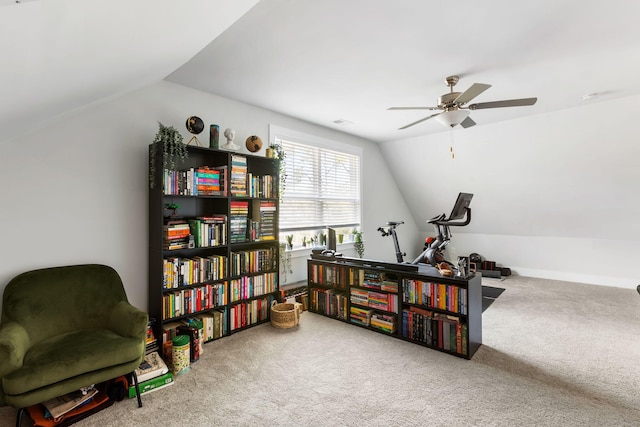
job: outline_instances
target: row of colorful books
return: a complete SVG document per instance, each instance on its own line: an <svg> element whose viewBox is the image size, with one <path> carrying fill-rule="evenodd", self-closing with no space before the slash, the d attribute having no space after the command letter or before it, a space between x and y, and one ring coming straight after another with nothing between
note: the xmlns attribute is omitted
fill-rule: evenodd
<svg viewBox="0 0 640 427"><path fill-rule="evenodd" d="M391 293L363 290L365 289L352 288L350 291L351 299L351 303L363 306L386 311L396 313L398 312L398 299L397 294Z"/></svg>
<svg viewBox="0 0 640 427"><path fill-rule="evenodd" d="M203 166L196 168L190 168L186 170L171 170L165 169L163 172L163 191L165 195L211 196L227 196L227 165L214 167L208 166Z"/></svg>
<svg viewBox="0 0 640 427"><path fill-rule="evenodd" d="M191 168L184 170L163 169L163 191L165 195L202 196L227 196L229 189L232 196L239 197L268 198L278 198L277 181L274 175L255 175L248 171L246 156L233 154L232 158L230 178L227 166L208 166L204 165L196 168Z"/></svg>
<svg viewBox="0 0 640 427"><path fill-rule="evenodd" d="M313 283L322 284L326 286L331 286L340 289L345 289L349 286L357 286L362 283L364 276L364 270L356 267L319 264L313 264L309 265L310 271L310 278Z"/></svg>
<svg viewBox="0 0 640 427"><path fill-rule="evenodd" d="M362 280L359 286L390 292L398 292L398 279L396 275L386 272L382 272L371 270L364 270L364 274L360 276Z"/></svg>
<svg viewBox="0 0 640 427"><path fill-rule="evenodd" d="M210 255L205 257L197 256L190 258L173 257L163 259L163 289L169 289L225 279L227 274L228 258L223 255Z"/></svg>
<svg viewBox="0 0 640 427"><path fill-rule="evenodd" d="M274 299L273 295L269 295L264 297L241 303L230 306L230 313L229 318L231 331L243 328L269 319L269 315L271 304Z"/></svg>
<svg viewBox="0 0 640 427"><path fill-rule="evenodd" d="M456 313L467 314L467 289L462 287L412 279L403 279L403 302L413 304L423 305L423 306L445 310Z"/></svg>
<svg viewBox="0 0 640 427"><path fill-rule="evenodd" d="M231 253L230 269L230 275L234 276L276 269L278 260L277 248L271 247L272 248L267 248L234 252Z"/></svg>
<svg viewBox="0 0 640 427"><path fill-rule="evenodd" d="M434 312L416 307L412 307L403 310L402 317L402 336L409 339L442 349L466 355L468 346L467 341L468 341L467 324L461 321L459 317Z"/></svg>
<svg viewBox="0 0 640 427"><path fill-rule="evenodd" d="M257 296L268 294L276 291L278 286L278 275L274 272L251 276L244 276L236 279L230 280L229 285L230 302L233 302L251 298Z"/></svg>
<svg viewBox="0 0 640 427"><path fill-rule="evenodd" d="M334 289L312 288L309 297L309 306L311 310L317 313L345 320L348 318L348 302L346 296Z"/></svg>
<svg viewBox="0 0 640 427"><path fill-rule="evenodd" d="M383 313L378 312L372 309L368 309L352 306L350 308L350 321L353 323L368 327L389 333L395 333L397 329L397 317L395 314Z"/></svg>
<svg viewBox="0 0 640 427"><path fill-rule="evenodd" d="M190 228L190 232L194 239L195 247L210 247L226 245L227 241L227 216L223 214L216 214L218 215L204 216L187 220Z"/></svg>
<svg viewBox="0 0 640 427"><path fill-rule="evenodd" d="M270 175L257 176L247 172L247 191L246 195L249 197L260 198L278 198L277 189L277 183L274 176Z"/></svg>
<svg viewBox="0 0 640 427"><path fill-rule="evenodd" d="M228 300L228 282L222 282L220 283L208 284L201 286L163 293L162 302L162 308L163 320L165 320L214 308L220 306L226 305Z"/></svg>

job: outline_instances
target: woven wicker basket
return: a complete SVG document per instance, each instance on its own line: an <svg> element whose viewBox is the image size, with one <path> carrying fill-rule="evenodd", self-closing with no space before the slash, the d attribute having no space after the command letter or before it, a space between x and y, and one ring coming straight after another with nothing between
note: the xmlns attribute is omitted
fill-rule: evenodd
<svg viewBox="0 0 640 427"><path fill-rule="evenodd" d="M300 315L302 310L302 304L298 303L277 303L277 300L272 302L270 317L272 326L279 328L292 328L299 324Z"/></svg>

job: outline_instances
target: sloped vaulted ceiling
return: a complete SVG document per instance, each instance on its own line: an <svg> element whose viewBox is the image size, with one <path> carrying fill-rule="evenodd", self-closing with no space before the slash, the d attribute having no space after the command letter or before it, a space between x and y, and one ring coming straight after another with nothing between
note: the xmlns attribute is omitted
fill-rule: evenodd
<svg viewBox="0 0 640 427"><path fill-rule="evenodd" d="M0 141L4 141L54 120L59 116L140 87L160 81L191 58L256 4L258 0L27 0L18 4L13 0L1 0L0 5L0 51L2 55L0 71Z"/></svg>
<svg viewBox="0 0 640 427"><path fill-rule="evenodd" d="M473 111L471 115L479 126L523 116L575 107L583 104L583 95L594 92L601 94L588 102L594 103L640 93L640 24L640 2L623 0L543 0L532 2L505 0L468 0L446 1L402 0L263 0L192 59L170 76L168 80L380 142L447 131L441 123L431 120L402 131L398 128L428 115L429 111L386 111L390 106L435 106L439 96L449 91L444 84L445 77L456 74L461 78L455 90L463 91L476 82L490 84L491 88L476 98L477 103L538 96L538 103L531 107L501 108ZM350 125L334 124L339 119L350 121ZM226 59L214 67L209 66L220 58Z"/></svg>

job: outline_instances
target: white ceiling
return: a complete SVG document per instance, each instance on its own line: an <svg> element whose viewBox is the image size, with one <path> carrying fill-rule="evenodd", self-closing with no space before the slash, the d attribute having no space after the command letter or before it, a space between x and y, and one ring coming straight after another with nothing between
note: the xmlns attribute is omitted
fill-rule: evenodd
<svg viewBox="0 0 640 427"><path fill-rule="evenodd" d="M475 82L494 85L474 100L480 102L538 96L536 106L473 111L471 117L480 125L525 115L573 107L583 103L583 95L595 92L604 94L593 102L640 93L640 2L629 0L546 0L527 2L508 0L459 0L454 2L414 0L262 0L256 6L193 58L168 77L171 81L286 114L380 142L443 131L445 127L432 119L400 132L397 128L433 113L428 111L386 111L389 106L435 106L437 97L449 91L443 78L457 73L461 78L456 90L463 91ZM352 125L337 125L332 122L339 119L350 121Z"/></svg>
<svg viewBox="0 0 640 427"><path fill-rule="evenodd" d="M434 106L438 97L448 91L443 78L454 73L462 77L456 89L461 92L475 82L494 85L474 100L480 102L536 96L540 99L535 106L472 111L471 117L481 126L496 121L581 105L585 94L595 92L604 94L590 103L640 93L640 2L629 0L589 0L518 2L510 0L460 0L453 2L414 0L213 0L30 0L17 4L11 0L0 0L0 100L0 141L42 126L66 114L166 78L171 81L381 142L446 130L433 119L402 131L396 129L429 114L423 111L386 111L389 106ZM334 125L337 119L351 121L350 125Z"/></svg>
<svg viewBox="0 0 640 427"><path fill-rule="evenodd" d="M227 28L259 0L31 0L17 3L13 0L0 0L0 52L2 60L0 71L0 142L40 127L87 106L160 81L192 57Z"/></svg>

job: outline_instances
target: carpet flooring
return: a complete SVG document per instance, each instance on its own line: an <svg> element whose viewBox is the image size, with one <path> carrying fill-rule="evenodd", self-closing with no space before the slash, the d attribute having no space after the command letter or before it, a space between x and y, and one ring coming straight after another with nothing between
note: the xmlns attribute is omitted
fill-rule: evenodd
<svg viewBox="0 0 640 427"><path fill-rule="evenodd" d="M80 427L183 426L582 426L638 427L640 422L640 297L635 290L511 276L497 285L505 290L483 314L483 344L471 360L466 360L359 327L307 312L302 315L300 325L292 329L276 329L267 323L207 344L201 357L188 373L177 377L173 386L143 396L144 407L138 409L134 398L122 401L76 424ZM0 426L15 425L15 409L0 407ZM498 283L482 280L488 287Z"/></svg>

